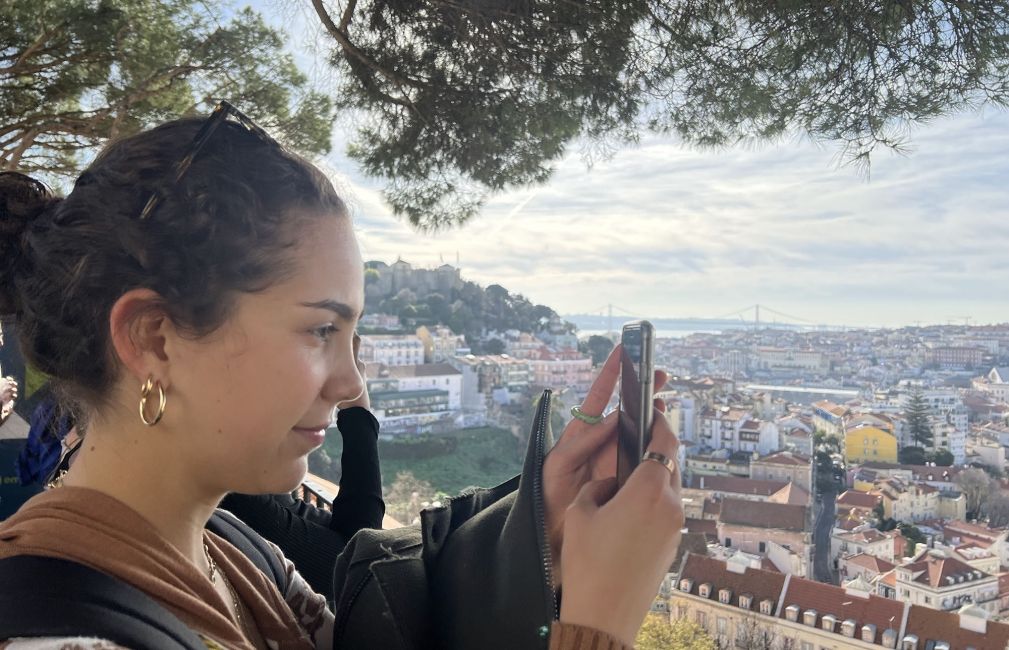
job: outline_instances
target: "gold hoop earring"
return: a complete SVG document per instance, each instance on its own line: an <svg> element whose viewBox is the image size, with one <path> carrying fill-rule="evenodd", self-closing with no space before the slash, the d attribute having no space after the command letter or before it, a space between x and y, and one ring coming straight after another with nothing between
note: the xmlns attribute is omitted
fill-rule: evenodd
<svg viewBox="0 0 1009 650"><path fill-rule="evenodd" d="M165 411L167 401L165 392L159 381L154 380L151 375L141 387L141 397L139 405L140 418L145 425L151 427L159 423ZM148 421L146 413L147 400L156 384L159 395L159 403L158 410L153 420Z"/></svg>

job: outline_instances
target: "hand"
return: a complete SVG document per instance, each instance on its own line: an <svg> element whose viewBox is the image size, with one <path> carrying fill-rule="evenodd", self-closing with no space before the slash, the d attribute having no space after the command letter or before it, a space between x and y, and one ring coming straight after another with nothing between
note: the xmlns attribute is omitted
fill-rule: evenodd
<svg viewBox="0 0 1009 650"><path fill-rule="evenodd" d="M359 336L355 331L353 341L353 349L354 357L359 374L362 380L363 390L356 398L339 403L337 408L341 410L357 406L362 407L370 411L370 400L367 388L366 364L359 359L359 352L361 340Z"/></svg>
<svg viewBox="0 0 1009 650"><path fill-rule="evenodd" d="M599 424L591 425L577 419L571 419L553 449L545 457L543 472L547 532L556 577L562 575L559 567L561 559L560 550L563 542L565 513L584 485L591 481L615 476L616 470L618 412L612 412ZM618 344L610 353L581 406L583 412L589 415L601 414L610 401L620 375L621 348ZM656 371L654 381L656 391L666 384L667 376L663 371Z"/></svg>
<svg viewBox="0 0 1009 650"><path fill-rule="evenodd" d="M562 564L564 590L560 620L601 630L632 646L641 625L675 556L680 540L684 517L680 493L679 471L671 472L659 462L642 461L618 492L615 477L591 482L583 487L565 516ZM657 412L649 450L658 452L671 459L676 459L678 444L664 417Z"/></svg>

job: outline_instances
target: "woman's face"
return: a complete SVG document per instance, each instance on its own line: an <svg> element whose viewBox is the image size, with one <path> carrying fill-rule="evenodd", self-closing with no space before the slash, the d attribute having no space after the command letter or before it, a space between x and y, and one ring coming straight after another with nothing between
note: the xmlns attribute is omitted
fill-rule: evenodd
<svg viewBox="0 0 1009 650"><path fill-rule="evenodd" d="M354 329L363 307L363 265L349 219L336 217L311 220L293 251L295 267L288 278L261 293L240 295L233 316L217 331L198 341L178 341L172 363L166 416L188 449L184 452L197 480L206 481L209 490L275 494L295 488L307 472L307 455L322 444L324 431L338 402L355 398L365 387L356 367L353 346Z"/></svg>

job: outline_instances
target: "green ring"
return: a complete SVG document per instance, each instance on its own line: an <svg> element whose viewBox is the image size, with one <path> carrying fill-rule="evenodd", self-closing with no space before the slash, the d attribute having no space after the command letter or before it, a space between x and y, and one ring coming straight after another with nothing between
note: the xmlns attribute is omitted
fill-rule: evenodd
<svg viewBox="0 0 1009 650"><path fill-rule="evenodd" d="M595 425L600 423L604 419L603 415L592 416L584 413L581 409L580 405L571 406L571 415L575 418L590 425Z"/></svg>

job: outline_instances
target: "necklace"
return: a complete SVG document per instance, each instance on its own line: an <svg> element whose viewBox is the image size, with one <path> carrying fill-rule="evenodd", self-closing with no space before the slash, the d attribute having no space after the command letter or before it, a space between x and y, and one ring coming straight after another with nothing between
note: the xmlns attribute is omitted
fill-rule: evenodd
<svg viewBox="0 0 1009 650"><path fill-rule="evenodd" d="M236 619L244 635L245 631L245 624L241 614L240 602L232 585L223 571L219 571L227 591L231 597ZM216 585L218 572L218 566L210 553L208 543L204 539L203 548L209 567L208 576L211 582Z"/></svg>

